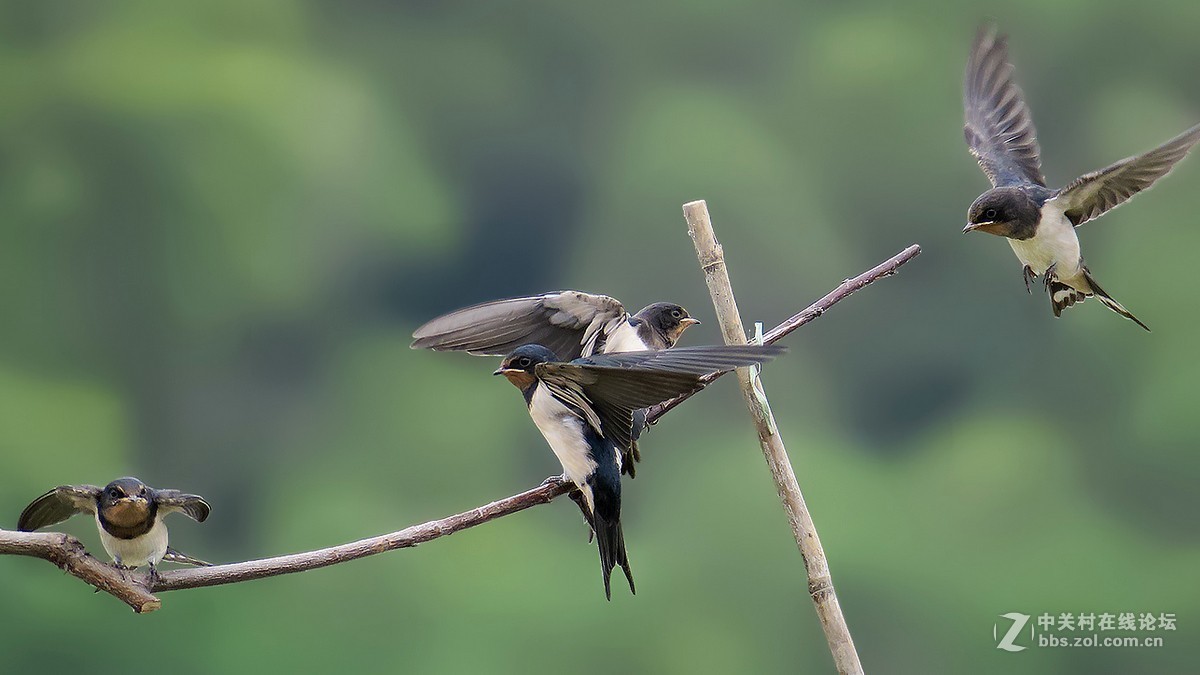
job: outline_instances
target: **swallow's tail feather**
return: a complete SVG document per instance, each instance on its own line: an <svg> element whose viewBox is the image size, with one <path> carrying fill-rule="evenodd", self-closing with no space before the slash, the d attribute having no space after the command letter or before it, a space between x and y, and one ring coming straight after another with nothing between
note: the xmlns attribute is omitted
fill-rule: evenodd
<svg viewBox="0 0 1200 675"><path fill-rule="evenodd" d="M610 582L612 570L617 566L621 567L628 582L631 592L636 594L635 588L625 546L621 524L619 519L609 520L597 512L594 516L596 536L604 581L606 598L611 600L611 591Z"/></svg>
<svg viewBox="0 0 1200 675"><path fill-rule="evenodd" d="M632 593L636 594L634 583L627 555L620 518L620 477L614 470L612 480L604 480L599 473L593 475L592 485L593 491L593 523L599 554L607 599L611 600L610 578L614 567L621 566Z"/></svg>
<svg viewBox="0 0 1200 675"><path fill-rule="evenodd" d="M1059 317L1064 309L1084 300L1092 294L1086 292L1061 281L1048 273L1046 279L1046 288L1052 304L1052 310L1055 317Z"/></svg>
<svg viewBox="0 0 1200 675"><path fill-rule="evenodd" d="M1051 301L1054 315L1059 318L1063 310L1090 297L1094 297L1107 308L1124 317L1131 320L1147 331L1151 330L1098 285L1087 268L1083 267L1078 275L1070 279L1071 284L1061 280L1054 274L1053 267L1045 273L1046 288Z"/></svg>
<svg viewBox="0 0 1200 675"><path fill-rule="evenodd" d="M1094 279L1086 268L1083 268L1083 276L1091 291L1090 295L1094 295L1099 302L1112 311L1134 322L1148 332L1151 330L1141 321L1131 313L1122 305L1114 299L1096 283Z"/></svg>
<svg viewBox="0 0 1200 675"><path fill-rule="evenodd" d="M179 564L185 564L195 566L211 566L213 564L184 554L170 547L168 547L162 561L172 562Z"/></svg>

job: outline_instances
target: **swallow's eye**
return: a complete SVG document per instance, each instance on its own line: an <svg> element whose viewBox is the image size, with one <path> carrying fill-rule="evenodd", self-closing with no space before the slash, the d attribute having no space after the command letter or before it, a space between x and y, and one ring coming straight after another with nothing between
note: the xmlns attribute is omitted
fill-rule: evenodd
<svg viewBox="0 0 1200 675"><path fill-rule="evenodd" d="M528 368L532 362L530 358L526 357L522 357L518 360L517 365L521 368Z"/></svg>
<svg viewBox="0 0 1200 675"><path fill-rule="evenodd" d="M110 488L108 491L110 498L115 499L119 499L121 496L121 494L117 488Z"/></svg>
<svg viewBox="0 0 1200 675"><path fill-rule="evenodd" d="M995 209L989 209L985 211L984 216L989 220L994 220L998 215L998 211Z"/></svg>
<svg viewBox="0 0 1200 675"><path fill-rule="evenodd" d="M676 309L671 311L671 316L676 319L678 319L682 318L682 313L680 310Z"/></svg>

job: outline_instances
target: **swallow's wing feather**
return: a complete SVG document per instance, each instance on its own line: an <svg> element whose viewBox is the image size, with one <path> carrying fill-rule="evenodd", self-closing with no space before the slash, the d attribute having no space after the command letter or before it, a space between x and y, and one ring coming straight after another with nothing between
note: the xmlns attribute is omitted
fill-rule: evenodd
<svg viewBox="0 0 1200 675"><path fill-rule="evenodd" d="M166 513L180 512L197 522L204 522L210 514L211 507L203 498L197 495L183 493L177 490L165 489L155 491L155 498L161 510Z"/></svg>
<svg viewBox="0 0 1200 675"><path fill-rule="evenodd" d="M977 34L968 62L964 84L965 138L971 152L994 187L1032 183L1045 187L1045 180L1040 169L1040 151L1032 118L1022 92L1012 79L1013 67L1008 61L1006 38L997 34L993 26L982 26Z"/></svg>
<svg viewBox="0 0 1200 675"><path fill-rule="evenodd" d="M624 369L654 370L701 375L765 362L787 351L786 347L779 345L718 345L714 346L680 347L668 350L599 354L577 360L579 365Z"/></svg>
<svg viewBox="0 0 1200 675"><path fill-rule="evenodd" d="M587 422L622 450L627 462L630 458L635 411L648 407L703 387L701 375L764 362L785 351L786 347L747 345L677 348L670 350L597 355L567 363L545 363L536 367L539 378L550 386L553 393L560 396L560 390L570 392L568 402L577 408L582 408Z"/></svg>
<svg viewBox="0 0 1200 675"><path fill-rule="evenodd" d="M549 363L538 365L539 377L553 395L573 410L579 411L583 419L600 434L609 439L621 450L624 462L630 461L635 411L701 387L698 374L599 367L576 364Z"/></svg>
<svg viewBox="0 0 1200 675"><path fill-rule="evenodd" d="M41 496L29 504L20 515L18 521L18 531L32 531L62 522L74 515L82 513L95 513L97 500L101 492L101 488L91 485L66 485L57 487Z"/></svg>
<svg viewBox="0 0 1200 675"><path fill-rule="evenodd" d="M595 352L607 333L629 316L620 302L608 296L572 291L561 291L535 296L509 299L479 304L452 312L429 321L414 332L413 348L464 351L477 355L502 356L525 344L542 344L564 361Z"/></svg>
<svg viewBox="0 0 1200 675"><path fill-rule="evenodd" d="M1095 218L1127 201L1140 191L1147 189L1172 169L1200 139L1200 125L1196 125L1154 149L1140 155L1127 158L1101 170L1086 174L1076 179L1056 193L1054 198L1062 202L1065 215L1076 226Z"/></svg>

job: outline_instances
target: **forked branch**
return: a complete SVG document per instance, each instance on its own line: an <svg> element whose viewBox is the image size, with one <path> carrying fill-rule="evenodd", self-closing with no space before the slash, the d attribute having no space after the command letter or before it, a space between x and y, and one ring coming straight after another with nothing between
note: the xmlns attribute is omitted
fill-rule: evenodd
<svg viewBox="0 0 1200 675"><path fill-rule="evenodd" d="M98 590L111 594L141 614L161 608L161 601L152 593L233 583L315 569L430 541L550 501L571 491L571 486L555 477L532 489L449 517L412 526L396 532L319 550L244 562L165 571L153 582L145 571L120 571L88 554L78 540L66 534L49 532L20 532L0 529L0 555L19 555L35 557L49 561ZM878 266L844 282L823 298L769 331L765 337L765 342L774 342L819 316L845 297L876 280L890 275L919 252L918 247L912 246ZM683 396L655 407L647 416L652 423L690 396ZM720 374L711 374L705 383L716 379Z"/></svg>

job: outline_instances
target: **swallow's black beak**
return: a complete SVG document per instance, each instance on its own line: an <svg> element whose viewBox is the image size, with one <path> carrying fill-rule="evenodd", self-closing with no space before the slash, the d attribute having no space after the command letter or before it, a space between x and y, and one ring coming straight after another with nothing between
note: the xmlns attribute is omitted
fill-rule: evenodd
<svg viewBox="0 0 1200 675"><path fill-rule="evenodd" d="M519 369L507 368L502 365L502 366L493 372L493 376L501 375L505 375L509 373L522 372Z"/></svg>
<svg viewBox="0 0 1200 675"><path fill-rule="evenodd" d="M997 224L991 221L975 223L969 223L963 228L962 232L967 233L990 226Z"/></svg>
<svg viewBox="0 0 1200 675"><path fill-rule="evenodd" d="M700 325L701 321L697 319L689 317L687 317L680 320L680 322L685 328L694 325Z"/></svg>

